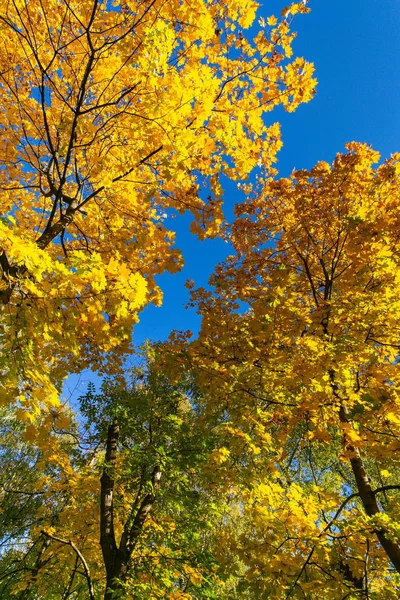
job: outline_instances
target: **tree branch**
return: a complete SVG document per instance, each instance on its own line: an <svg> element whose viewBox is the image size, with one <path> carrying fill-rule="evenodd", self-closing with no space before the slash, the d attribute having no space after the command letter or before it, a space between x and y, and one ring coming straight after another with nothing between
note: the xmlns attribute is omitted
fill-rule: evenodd
<svg viewBox="0 0 400 600"><path fill-rule="evenodd" d="M65 540L48 533L44 529L41 533L48 538L63 544L68 545L72 548L79 558L83 565L84 571L88 586L90 600L95 600L95 597L89 567L84 557L80 551L74 543L70 540Z"/></svg>
<svg viewBox="0 0 400 600"><path fill-rule="evenodd" d="M286 600L291 596L301 576L305 570L311 559L315 549L315 545L309 553L309 554L300 571L297 576L295 581L292 586L288 592L286 596Z"/></svg>
<svg viewBox="0 0 400 600"><path fill-rule="evenodd" d="M152 492L146 495L142 501L136 514L132 525L127 535L121 539L121 549L123 544L125 545L130 556L135 547L138 539L142 531L145 522L153 506L156 496L157 491L160 489L162 473L158 464L154 468L152 475Z"/></svg>

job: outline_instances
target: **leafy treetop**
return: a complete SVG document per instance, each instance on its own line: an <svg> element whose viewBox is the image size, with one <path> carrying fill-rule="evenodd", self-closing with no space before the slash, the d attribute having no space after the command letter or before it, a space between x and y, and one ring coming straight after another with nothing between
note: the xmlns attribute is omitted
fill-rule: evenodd
<svg viewBox="0 0 400 600"><path fill-rule="evenodd" d="M217 235L222 221L221 174L244 180L263 155L267 165L272 163L281 144L278 124L265 125L263 115L281 103L289 111L312 97L315 85L312 65L299 58L292 58L290 20L298 12L308 12L302 3L285 9L285 18L265 21L253 39L244 33L254 23L257 5L254 1L228 0L224 3L193 0L183 3L173 0L119 1L13 0L0 8L0 86L1 114L0 181L1 197L0 248L2 322L1 403L17 401L26 420L33 422L42 405L57 406L59 385L66 374L87 367L102 369L107 356L109 373L118 368L118 356L128 348L132 325L146 302L160 303L163 296L153 277L161 272L179 270L183 260L174 245L174 235L163 222L172 209L193 212L192 231L201 237ZM207 200L201 198L199 190L207 186L211 193Z"/></svg>

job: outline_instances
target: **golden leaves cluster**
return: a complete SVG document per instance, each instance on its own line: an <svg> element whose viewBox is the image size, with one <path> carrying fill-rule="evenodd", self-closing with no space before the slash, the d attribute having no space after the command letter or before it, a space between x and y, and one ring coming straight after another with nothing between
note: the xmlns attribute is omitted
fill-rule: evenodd
<svg viewBox="0 0 400 600"><path fill-rule="evenodd" d="M218 234L223 219L221 175L244 180L261 159L271 165L281 144L278 125L266 126L262 115L281 103L290 111L313 95L312 66L297 58L290 62L292 35L284 18L252 39L241 32L254 22L257 3L229 0L225 3L191 0L182 4L176 0L146 2L122 0L116 2L48 0L6 3L0 10L0 100L2 105L0 159L2 281L1 286L2 319L5 336L1 366L4 404L17 396L24 407L55 403L61 380L68 372L101 367L105 353L116 349L108 369L118 368L118 354L127 350L131 329L146 302L161 303L162 295L154 277L166 270L174 273L183 263L166 222L172 211L191 211L194 216L192 231L201 237ZM200 187L210 188L210 199L201 198Z"/></svg>
<svg viewBox="0 0 400 600"><path fill-rule="evenodd" d="M192 291L192 299L202 317L200 336L191 343L189 336L177 335L169 345L171 372L192 368L200 387L212 398L210 412L221 412L226 429L241 431L242 446L225 435L222 448L214 458L222 469L229 469L230 480L248 522L239 535L234 519L224 562L240 557L254 574L254 589L264 589L270 598L325 591L327 597L337 598L365 577L361 567L370 559L375 566L368 574L369 586L384 598L395 598L398 581L375 535L375 522L394 541L398 540L400 516L397 506L400 438L399 354L400 348L400 244L400 155L396 154L376 168L380 155L365 144L350 143L331 165L322 161L309 171L294 171L289 178L274 179L268 174L253 185L246 184L247 199L235 208L237 217L228 234L236 253L218 266L210 281L214 289ZM354 476L362 471L371 493L377 497L388 489L383 509L372 517L366 514ZM277 576L286 588L274 589ZM241 470L235 475L231 465L241 463ZM391 578L392 585L384 587L385 577Z"/></svg>

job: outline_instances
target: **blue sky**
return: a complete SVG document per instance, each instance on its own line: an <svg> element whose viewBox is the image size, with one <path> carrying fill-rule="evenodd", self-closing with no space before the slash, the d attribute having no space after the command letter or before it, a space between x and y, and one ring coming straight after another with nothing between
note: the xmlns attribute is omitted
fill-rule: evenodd
<svg viewBox="0 0 400 600"><path fill-rule="evenodd" d="M295 55L304 57L315 64L318 87L315 99L290 115L279 108L268 115L270 122L280 121L282 128L284 146L279 155L278 169L281 175L286 176L295 168L311 168L319 159L331 162L337 152L342 151L347 141L369 142L385 158L400 149L400 0L309 0L312 13L297 17L292 27L299 33L294 45ZM144 310L133 334L134 345L139 345L146 339L165 340L173 329L197 331L199 320L194 310L183 308L189 297L184 284L187 279L193 279L198 287L206 284L214 266L230 252L228 245L219 240L200 242L189 233L190 216L177 217L171 224L177 229L177 246L182 250L186 264L180 274L160 276L159 282L164 292L164 305L159 308L150 306ZM86 373L79 378L74 376L68 380L67 396L77 387L72 396L85 392L87 383L93 376ZM259 16L279 15L282 8L290 0L266 0L259 11ZM234 184L227 186L225 197L226 214L231 215L234 204L241 199Z"/></svg>
<svg viewBox="0 0 400 600"><path fill-rule="evenodd" d="M400 148L400 0L311 0L309 5L313 11L308 15L296 17L293 27L299 33L294 45L294 54L314 62L319 83L316 97L309 103L300 107L295 113L289 114L279 109L268 115L272 122L281 121L284 146L279 156L278 168L281 175L287 175L295 168L311 168L319 159L331 162L337 152L342 151L345 143L349 141L367 142L381 152L383 159ZM165 339L173 329L197 330L199 322L194 310L183 308L189 296L184 284L188 278L195 280L196 286L206 285L214 266L229 253L229 247L220 240L199 241L189 234L190 217L176 218L172 225L177 228L177 245L183 252L186 265L178 275L164 275L158 279L164 293L164 305L160 308L150 306L141 314L141 321L134 331L133 338L135 344L140 344L146 339ZM279 15L284 3L280 0L266 0L258 12L260 16ZM234 185L229 185L225 194L226 214L231 214L233 205L241 199Z"/></svg>

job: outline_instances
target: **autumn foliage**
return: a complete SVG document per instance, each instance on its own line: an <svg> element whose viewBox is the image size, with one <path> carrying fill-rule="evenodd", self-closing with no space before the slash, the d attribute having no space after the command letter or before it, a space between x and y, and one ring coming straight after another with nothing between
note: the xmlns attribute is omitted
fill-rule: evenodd
<svg viewBox="0 0 400 600"><path fill-rule="evenodd" d="M26 411L26 419L33 421L43 405L57 406L61 380L66 374L86 367L116 369L119 355L127 351L131 332L139 311L149 302L159 304L163 296L153 277L165 271L176 272L183 262L164 220L172 210L193 212L192 231L201 237L217 235L222 221L222 174L243 180L261 159L272 163L281 144L278 124L265 126L262 115L281 103L290 111L313 95L312 65L290 55L293 35L285 18L247 38L238 28L245 30L254 22L256 3L231 0L226 3L197 1L182 4L174 1L68 2L63 0L6 2L0 10L0 72L0 85L2 145L0 150L2 303L3 317L2 402L17 401ZM205 199L199 192L206 185L210 192Z"/></svg>
<svg viewBox="0 0 400 600"><path fill-rule="evenodd" d="M353 142L330 164L323 162L280 179L274 165L282 144L279 126L267 114L279 105L292 112L316 91L312 64L292 55L294 15L309 12L305 1L282 8L281 17L259 17L253 0L127 1L12 0L0 7L0 131L0 302L1 306L0 401L2 415L0 497L0 594L1 598L96 599L333 599L396 600L400 589L399 451L400 447L399 349L400 345L400 155L379 164L380 155L367 145ZM173 332L168 342L144 345L132 369L125 368L133 327L146 304L163 302L156 275L180 270L184 260L175 244L172 216L191 211L191 233L201 238L220 236L231 246L232 254L214 270L207 289L191 287L191 302L202 318L197 339L188 332ZM99 390L93 383L73 408L59 399L64 379L86 368L107 374ZM244 193L231 225L223 219L223 184L229 177Z"/></svg>
<svg viewBox="0 0 400 600"><path fill-rule="evenodd" d="M231 552L243 558L254 575L254 586L264 588L269 598L285 597L273 582L278 575L289 595L307 594L321 586L331 598L344 597L349 585L365 595L370 587L379 598L396 598L393 569L400 570L400 516L398 512L399 388L399 206L400 162L397 154L374 170L380 155L364 144L347 144L347 153L338 155L332 166L321 161L310 171L296 171L287 179L261 178L254 189L246 185L248 199L237 207L237 219L228 234L236 253L217 269L211 280L215 291L197 290L192 295L202 317L200 337L189 345L183 336L175 336L173 370L180 359L185 370L191 362L202 389L212 396L224 417L220 433L225 435L225 461L245 446L259 473L242 497L247 526L239 540L235 539Z"/></svg>

